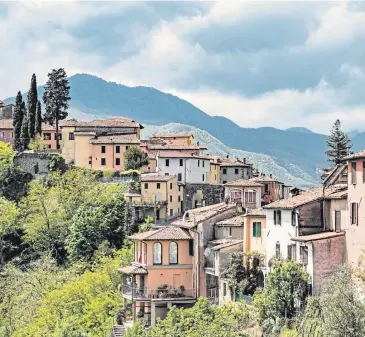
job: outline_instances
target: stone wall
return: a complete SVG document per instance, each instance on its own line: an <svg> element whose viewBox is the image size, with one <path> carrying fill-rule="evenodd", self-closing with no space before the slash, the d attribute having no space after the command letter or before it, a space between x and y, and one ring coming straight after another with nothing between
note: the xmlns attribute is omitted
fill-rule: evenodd
<svg viewBox="0 0 365 337"><path fill-rule="evenodd" d="M198 206L207 206L223 202L224 200L224 188L222 185L208 184L196 184L186 183L184 190L184 211L195 208L196 201Z"/></svg>
<svg viewBox="0 0 365 337"><path fill-rule="evenodd" d="M14 161L14 165L18 166L24 170L24 171L33 175L46 175L50 173L49 166L49 161L48 157L46 153L39 153L31 151L27 151L25 152L19 153L15 156Z"/></svg>

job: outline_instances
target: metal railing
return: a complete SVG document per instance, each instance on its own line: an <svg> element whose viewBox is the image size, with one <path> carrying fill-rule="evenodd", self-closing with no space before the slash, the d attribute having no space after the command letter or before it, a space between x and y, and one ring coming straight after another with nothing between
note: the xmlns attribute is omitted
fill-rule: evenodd
<svg viewBox="0 0 365 337"><path fill-rule="evenodd" d="M151 289L143 287L132 287L128 285L124 285L122 288L122 294L125 295L130 296L135 299L167 299L190 298L195 298L196 296L195 289L188 289L174 288L173 286L161 287L157 289Z"/></svg>

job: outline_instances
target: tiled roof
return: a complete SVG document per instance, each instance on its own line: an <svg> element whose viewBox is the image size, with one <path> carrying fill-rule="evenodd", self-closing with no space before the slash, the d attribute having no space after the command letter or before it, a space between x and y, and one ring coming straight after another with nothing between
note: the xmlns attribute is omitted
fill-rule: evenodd
<svg viewBox="0 0 365 337"><path fill-rule="evenodd" d="M214 251L215 251L228 247L235 245L237 245L243 243L243 240L231 239L222 239L220 240L210 241L210 243L216 244L218 244L210 249Z"/></svg>
<svg viewBox="0 0 365 337"><path fill-rule="evenodd" d="M240 179L235 181L234 181L223 184L226 186L233 186L250 187L262 187L263 185L257 182L253 181L249 179Z"/></svg>
<svg viewBox="0 0 365 337"><path fill-rule="evenodd" d="M183 229L179 227L173 226L168 226L154 230L146 231L148 232L139 233L129 236L128 238L135 240L145 240L143 241L151 240L188 240L192 239L189 233Z"/></svg>
<svg viewBox="0 0 365 337"><path fill-rule="evenodd" d="M346 190L333 193L328 196L326 196L326 199L346 199L348 195L348 193L347 188Z"/></svg>
<svg viewBox="0 0 365 337"><path fill-rule="evenodd" d="M243 226L244 222L244 220L243 215L238 215L240 216L235 216L228 219L226 219L217 223L216 222L216 226L220 227L229 226L235 226L240 227L238 226Z"/></svg>
<svg viewBox="0 0 365 337"><path fill-rule="evenodd" d="M349 160L354 159L365 158L365 150L361 150L361 151L351 154L345 157L344 160Z"/></svg>
<svg viewBox="0 0 365 337"><path fill-rule="evenodd" d="M63 127L128 127L134 127L132 128L139 127L143 128L142 127L140 123L122 117L116 118L111 119L101 120L83 121L74 119L68 120L64 120L60 122L60 126Z"/></svg>
<svg viewBox="0 0 365 337"><path fill-rule="evenodd" d="M223 162L218 162L219 165L223 167L248 167L252 165L250 164L245 163L238 161L221 161Z"/></svg>
<svg viewBox="0 0 365 337"><path fill-rule="evenodd" d="M323 199L325 197L330 197L332 193L338 192L343 190L343 188L335 187L329 187L331 188L326 188L323 192L323 188L313 188L303 192L298 195L286 198L269 204L262 208L269 209L275 209L273 208L282 209L292 209L312 202Z"/></svg>
<svg viewBox="0 0 365 337"><path fill-rule="evenodd" d="M52 126L52 125L44 123L42 123L42 131L55 131L56 129L55 125ZM60 128L59 130L59 134L61 132Z"/></svg>
<svg viewBox="0 0 365 337"><path fill-rule="evenodd" d="M191 134L155 134L153 135L152 136L152 137L157 138L175 138L173 137L180 138L193 137L193 138L195 137Z"/></svg>
<svg viewBox="0 0 365 337"><path fill-rule="evenodd" d="M131 265L126 267L120 268L118 270L119 272L124 274L131 275L143 275L148 274L147 270L141 266L135 265Z"/></svg>
<svg viewBox="0 0 365 337"><path fill-rule="evenodd" d="M142 175L141 180L143 182L152 182L157 181L155 182L164 181L169 181L177 177L174 175Z"/></svg>
<svg viewBox="0 0 365 337"><path fill-rule="evenodd" d="M207 148L203 146L193 145L185 145L165 144L147 144L147 148L151 150L202 150L207 149Z"/></svg>
<svg viewBox="0 0 365 337"><path fill-rule="evenodd" d="M11 119L0 119L0 129L13 129L13 120Z"/></svg>
<svg viewBox="0 0 365 337"><path fill-rule="evenodd" d="M93 144L139 144L140 142L136 134L125 134L121 135L116 135L100 136L97 138L91 140L92 145Z"/></svg>
<svg viewBox="0 0 365 337"><path fill-rule="evenodd" d="M174 151L164 151L158 154L158 156L162 158L187 158L204 159L209 160L203 156L196 155L192 155L188 153L182 153Z"/></svg>
<svg viewBox="0 0 365 337"><path fill-rule="evenodd" d="M245 215L249 216L253 216L266 217L266 211L264 209L260 208L252 209L248 208L246 213Z"/></svg>
<svg viewBox="0 0 365 337"><path fill-rule="evenodd" d="M298 236L294 238L293 238L290 240L301 242L307 242L319 240L328 239L345 235L345 232L320 232L322 233L310 234L311 235Z"/></svg>
<svg viewBox="0 0 365 337"><path fill-rule="evenodd" d="M261 176L257 177L254 177L250 179L251 181L260 182L258 183L264 182L262 183L267 182L279 182L276 179L268 176Z"/></svg>

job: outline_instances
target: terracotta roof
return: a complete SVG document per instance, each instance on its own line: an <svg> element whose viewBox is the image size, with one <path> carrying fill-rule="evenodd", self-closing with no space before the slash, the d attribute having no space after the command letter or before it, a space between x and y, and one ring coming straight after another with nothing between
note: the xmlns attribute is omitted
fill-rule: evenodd
<svg viewBox="0 0 365 337"><path fill-rule="evenodd" d="M291 239L292 241L305 242L320 240L333 238L335 237L344 236L345 234L345 232L320 232L322 233L311 234L309 235L299 236Z"/></svg>
<svg viewBox="0 0 365 337"><path fill-rule="evenodd" d="M141 181L144 182L151 182L158 181L156 182L163 181L169 181L177 177L174 175L145 175L141 177Z"/></svg>
<svg viewBox="0 0 365 337"><path fill-rule="evenodd" d="M323 188L313 188L303 192L298 195L286 198L269 204L262 208L269 209L275 209L273 208L282 209L292 209L312 202L323 199L325 197L330 197L334 193L343 190L343 188L335 187L325 188L323 196Z"/></svg>
<svg viewBox="0 0 365 337"><path fill-rule="evenodd" d="M235 245L237 245L243 243L243 240L231 239L222 239L220 240L210 241L210 243L217 244L219 244L211 248L211 250L215 251L228 247Z"/></svg>
<svg viewBox="0 0 365 337"><path fill-rule="evenodd" d="M328 196L326 196L326 199L347 199L348 193L347 189L343 191L335 192L333 193Z"/></svg>
<svg viewBox="0 0 365 337"><path fill-rule="evenodd" d="M126 267L120 268L118 270L119 272L124 274L131 275L143 275L148 274L147 270L141 266L135 265L131 265Z"/></svg>
<svg viewBox="0 0 365 337"><path fill-rule="evenodd" d="M253 164L249 164L238 161L221 161L223 162L218 162L219 165L223 167L248 167L252 165Z"/></svg>
<svg viewBox="0 0 365 337"><path fill-rule="evenodd" d="M253 209L248 208L246 214L244 215L249 216L253 216L266 217L266 212L265 210L261 208Z"/></svg>
<svg viewBox="0 0 365 337"><path fill-rule="evenodd" d="M132 120L126 119L128 118L119 117L117 118L102 120L83 121L74 119L61 121L60 124L61 127L127 127L127 128L131 127L136 128L134 127L139 127L143 128L141 124Z"/></svg>
<svg viewBox="0 0 365 337"><path fill-rule="evenodd" d="M263 185L254 181L253 181L249 179L240 179L235 181L234 181L223 184L226 186L234 186L251 187L262 187Z"/></svg>
<svg viewBox="0 0 365 337"><path fill-rule="evenodd" d="M220 227L229 226L233 226L238 227L243 226L244 222L244 220L243 215L237 215L239 216L235 216L228 219L226 219L217 223L216 222L216 226Z"/></svg>
<svg viewBox="0 0 365 337"><path fill-rule="evenodd" d="M193 137L193 138L195 137L191 134L155 134L151 136L154 138L175 138L173 137L180 138Z"/></svg>
<svg viewBox="0 0 365 337"><path fill-rule="evenodd" d="M365 150L362 150L360 151L349 155L342 159L346 160L357 159L361 158L365 158Z"/></svg>
<svg viewBox="0 0 365 337"><path fill-rule="evenodd" d="M147 144L147 148L151 150L202 150L207 149L207 148L203 146L193 145L185 145L165 144Z"/></svg>
<svg viewBox="0 0 365 337"><path fill-rule="evenodd" d="M74 134L75 132L75 136L95 136L96 134L96 132L92 131L75 131Z"/></svg>
<svg viewBox="0 0 365 337"><path fill-rule="evenodd" d="M146 232L134 234L135 235L128 236L128 238L135 240L145 240L143 241L152 240L188 240L192 239L189 233L183 229L179 227L173 226L168 226L154 230L151 230Z"/></svg>
<svg viewBox="0 0 365 337"><path fill-rule="evenodd" d="M116 135L100 136L97 138L91 140L92 145L93 144L139 144L140 142L136 134L125 134L121 135Z"/></svg>
<svg viewBox="0 0 365 337"><path fill-rule="evenodd" d="M182 153L174 151L164 151L160 153L158 153L158 155L159 157L164 158L187 158L200 159L204 159L209 160L203 156L197 155L192 155L188 153Z"/></svg>
<svg viewBox="0 0 365 337"><path fill-rule="evenodd" d="M0 129L11 129L12 131L13 127L13 120L11 119L0 119Z"/></svg>
<svg viewBox="0 0 365 337"><path fill-rule="evenodd" d="M260 182L279 182L276 179L268 176L261 176L257 177L254 177L250 179L251 181Z"/></svg>

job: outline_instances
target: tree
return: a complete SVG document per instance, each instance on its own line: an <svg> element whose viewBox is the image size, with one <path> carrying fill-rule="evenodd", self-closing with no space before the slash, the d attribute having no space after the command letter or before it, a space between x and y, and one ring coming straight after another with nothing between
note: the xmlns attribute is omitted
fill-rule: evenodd
<svg viewBox="0 0 365 337"><path fill-rule="evenodd" d="M44 121L52 125L55 123L56 129L56 135L58 135L59 127L59 121L67 118L68 114L67 110L69 106L69 100L71 99L69 95L70 88L67 76L65 71L62 67L58 69L53 69L48 75L48 80L45 86L45 92L44 90L43 100L45 107ZM57 141L57 150L59 147L59 139L60 138L56 137Z"/></svg>
<svg viewBox="0 0 365 337"><path fill-rule="evenodd" d="M30 139L28 131L29 123L27 114L26 109L25 103L23 101L21 107L21 108L23 111L23 118L21 127L20 140L20 145L21 143L20 150L22 151L26 150L28 147L28 146Z"/></svg>
<svg viewBox="0 0 365 337"><path fill-rule="evenodd" d="M139 226L139 232L146 232L154 228L153 218L152 216L148 216L145 218L145 222Z"/></svg>
<svg viewBox="0 0 365 337"><path fill-rule="evenodd" d="M335 165L340 164L344 157L348 155L352 146L351 142L347 135L341 130L341 122L337 119L332 128L329 136L327 142L327 144L330 149L326 152L328 159L328 161Z"/></svg>
<svg viewBox="0 0 365 337"><path fill-rule="evenodd" d="M279 260L274 262L272 272L265 278L265 286L262 292L254 294L254 304L258 313L259 322L262 327L265 336L273 336L280 331L283 325L287 325L287 319L295 317L296 311L296 302L304 304L308 294L308 289L309 275L304 269L302 265L292 261L287 261Z"/></svg>
<svg viewBox="0 0 365 337"><path fill-rule="evenodd" d="M150 164L149 163L148 155L137 147L136 146L132 146L125 152L124 157L125 170L139 170L142 166Z"/></svg>
<svg viewBox="0 0 365 337"><path fill-rule="evenodd" d="M0 141L0 180L1 178L1 174L6 170L12 167L13 167L13 159L15 154L13 150L9 145L5 143Z"/></svg>
<svg viewBox="0 0 365 337"><path fill-rule="evenodd" d="M23 102L22 95L20 91L19 91L16 97L14 113L13 118L14 145L14 149L18 151L21 147L21 141L20 139L21 135L21 131L23 120L24 114L24 110L22 106Z"/></svg>
<svg viewBox="0 0 365 337"><path fill-rule="evenodd" d="M41 107L41 103L38 99L37 104L36 111L35 128L35 134L37 135L41 135L42 129L42 114Z"/></svg>
<svg viewBox="0 0 365 337"><path fill-rule="evenodd" d="M31 84L30 89L28 93L28 130L29 138L34 139L36 133L35 130L36 126L37 104L38 100L37 85L36 76L37 75L33 74L31 80Z"/></svg>

